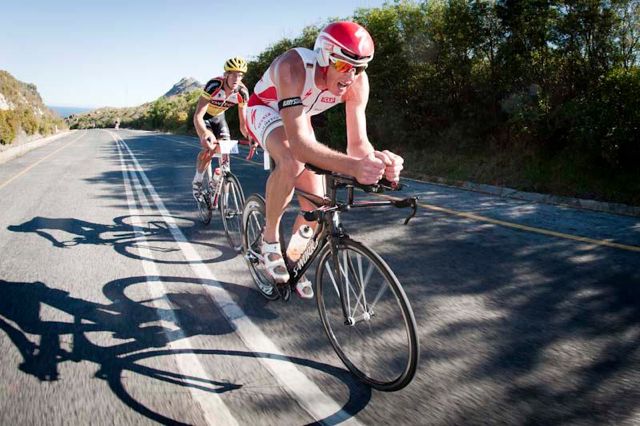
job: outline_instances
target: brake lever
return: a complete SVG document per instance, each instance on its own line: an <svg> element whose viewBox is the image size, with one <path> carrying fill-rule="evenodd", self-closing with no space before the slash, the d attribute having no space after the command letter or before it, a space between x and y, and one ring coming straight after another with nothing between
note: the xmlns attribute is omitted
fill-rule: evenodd
<svg viewBox="0 0 640 426"><path fill-rule="evenodd" d="M398 208L402 208L411 207L412 211L410 215L404 220L404 225L407 225L412 218L416 215L417 211L417 203L418 197L411 197L400 200L394 201L393 205Z"/></svg>
<svg viewBox="0 0 640 426"><path fill-rule="evenodd" d="M405 185L399 182L391 181L387 180L386 178L382 178L377 184L368 186L362 189L366 192L373 193L383 193L388 190L393 191L399 191L403 189Z"/></svg>

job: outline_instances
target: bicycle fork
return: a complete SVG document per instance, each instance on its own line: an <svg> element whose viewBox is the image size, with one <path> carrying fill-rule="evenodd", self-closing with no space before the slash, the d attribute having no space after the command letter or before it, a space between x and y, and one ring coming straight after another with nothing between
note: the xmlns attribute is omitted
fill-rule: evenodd
<svg viewBox="0 0 640 426"><path fill-rule="evenodd" d="M373 314L368 307L364 293L363 283L357 282L358 276L352 267L348 252L344 252L344 265L341 267L339 252L340 241L348 236L344 232L342 225L340 221L339 212L335 211L332 219L333 237L329 239L331 255L333 262L333 273L337 280L338 291L345 325L350 326L355 326L358 322L371 320L370 319ZM356 312L351 312L352 306L351 294L348 291L351 286L357 290L358 294L354 302L356 307L360 305L363 311L362 315L357 318L352 315ZM355 282L351 283L349 279L351 273Z"/></svg>

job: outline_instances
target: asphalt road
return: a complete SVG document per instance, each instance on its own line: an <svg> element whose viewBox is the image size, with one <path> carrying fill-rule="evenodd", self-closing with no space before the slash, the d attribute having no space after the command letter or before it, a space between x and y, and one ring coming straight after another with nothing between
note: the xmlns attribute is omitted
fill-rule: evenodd
<svg viewBox="0 0 640 426"><path fill-rule="evenodd" d="M313 301L266 302L253 287L245 262L229 248L218 216L207 227L198 222L190 189L198 143L195 138L126 130L77 131L0 166L0 424L304 424L313 423L463 425L553 425L640 425L640 219L505 199L411 180L406 193L420 195L421 208L409 226L402 225L406 210L354 211L343 216L349 234L377 250L395 271L411 301L416 316L422 352L416 378L407 388L395 393L376 392L356 381L340 362L326 339ZM235 157L232 166L247 194L263 192L266 175L260 164Z"/></svg>

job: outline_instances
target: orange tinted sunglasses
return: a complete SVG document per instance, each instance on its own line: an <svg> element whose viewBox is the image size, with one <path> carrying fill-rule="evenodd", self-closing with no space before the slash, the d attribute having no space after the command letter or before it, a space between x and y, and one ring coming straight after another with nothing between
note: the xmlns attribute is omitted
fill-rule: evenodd
<svg viewBox="0 0 640 426"><path fill-rule="evenodd" d="M330 61L336 70L341 73L347 73L354 69L355 69L355 74L357 75L364 71L368 65L356 66L344 60L337 58L333 56L329 56Z"/></svg>

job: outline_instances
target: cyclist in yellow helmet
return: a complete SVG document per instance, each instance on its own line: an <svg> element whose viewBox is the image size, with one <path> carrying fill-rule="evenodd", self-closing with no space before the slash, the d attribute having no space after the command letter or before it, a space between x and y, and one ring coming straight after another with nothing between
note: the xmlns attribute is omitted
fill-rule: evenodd
<svg viewBox="0 0 640 426"><path fill-rule="evenodd" d="M210 172L211 158L217 152L217 139L230 139L230 132L225 117L225 111L237 104L240 131L244 137L248 136L245 118L245 106L249 96L248 88L241 81L247 70L247 63L242 57L234 57L227 60L224 65L224 75L213 78L207 82L197 105L193 120L196 131L199 137L202 149L197 158L195 175L192 183L193 195L197 200L201 195L204 173Z"/></svg>

